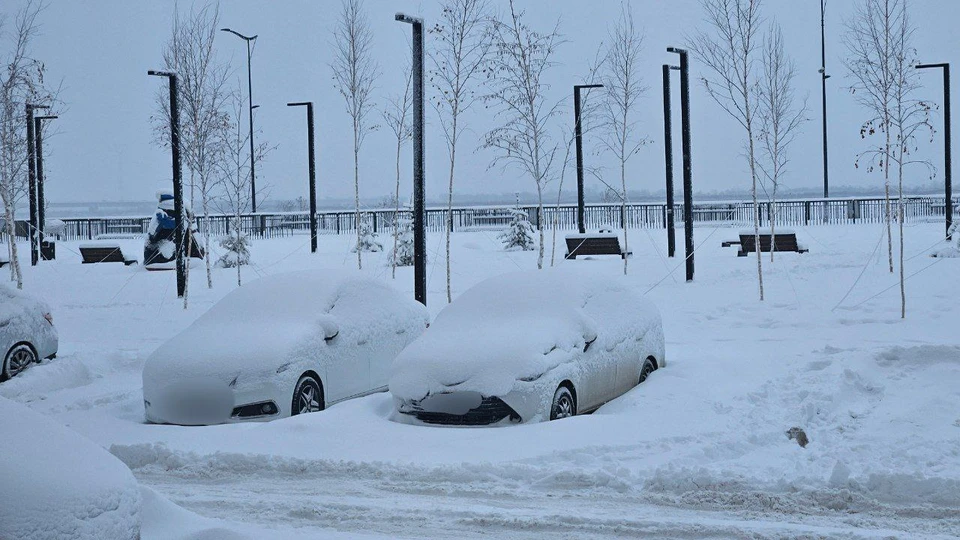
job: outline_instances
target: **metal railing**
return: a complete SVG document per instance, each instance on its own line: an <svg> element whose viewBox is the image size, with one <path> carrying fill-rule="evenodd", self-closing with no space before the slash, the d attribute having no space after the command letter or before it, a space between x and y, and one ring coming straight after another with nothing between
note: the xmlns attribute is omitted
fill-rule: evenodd
<svg viewBox="0 0 960 540"><path fill-rule="evenodd" d="M778 226L878 223L884 222L885 202L884 198L850 198L841 199L783 200L771 205L768 201L759 203L761 226L768 226L772 217ZM589 231L604 228L666 228L666 205L661 203L644 203L628 204L625 209L619 204L590 204L585 207L585 224ZM101 235L146 234L150 217L105 217L101 218L63 218L64 228L58 237L64 240L94 239ZM241 216L240 225L244 232L256 238L271 238L310 233L309 212L249 213ZM753 204L749 202L709 202L694 204L693 214L695 226L735 226L750 227L753 223ZM510 219L510 206L494 207L459 207L452 210L452 231L462 231L505 228ZM555 224L561 230L576 229L576 205L545 206L541 220L536 206L525 205L521 207L536 228L542 223L549 229ZM904 222L936 221L944 218L944 200L936 197L910 197L904 199ZM356 214L352 211L318 212L318 235L353 233L356 229ZM376 233L392 231L398 218L411 218L410 210L402 210L398 215L393 209L370 209L361 211L361 219L367 221ZM217 214L206 219L199 215L196 219L196 229L201 232L208 231L214 237L226 236L234 216ZM431 208L426 210L426 227L431 233L447 229L447 211L443 208ZM675 205L676 226L682 227L683 205ZM26 238L26 223L18 222L17 235ZM954 208L960 208L960 199L955 199ZM896 211L896 199L891 199L892 209ZM0 230L0 240L4 240L5 230Z"/></svg>

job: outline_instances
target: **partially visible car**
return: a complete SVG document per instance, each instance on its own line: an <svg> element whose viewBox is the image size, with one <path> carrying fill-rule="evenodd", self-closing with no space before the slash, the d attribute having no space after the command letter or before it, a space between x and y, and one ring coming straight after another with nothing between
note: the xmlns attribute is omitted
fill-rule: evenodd
<svg viewBox="0 0 960 540"><path fill-rule="evenodd" d="M49 418L13 401L0 397L0 486L0 539L43 540L67 538L97 540L101 539L136 540L140 538L142 506L140 491L133 474L120 460L90 440Z"/></svg>
<svg viewBox="0 0 960 540"><path fill-rule="evenodd" d="M591 411L642 383L655 370L666 365L663 331L659 311L626 279L566 268L507 274L484 281L462 294L440 312L428 330L397 357L390 383L398 420L416 423L459 425L482 425L553 420Z"/></svg>
<svg viewBox="0 0 960 540"><path fill-rule="evenodd" d="M265 420L318 411L344 400L387 390L390 364L398 353L426 329L430 319L425 307L383 282L357 273L327 270L311 270L265 277L233 290L180 334L163 344L147 359L143 372L143 395L146 418L148 422L193 425Z"/></svg>
<svg viewBox="0 0 960 540"><path fill-rule="evenodd" d="M38 363L43 359L56 357L58 349L58 333L54 325L50 308L45 302L28 293L0 284L0 356L0 382L9 379L17 375L34 363Z"/></svg>

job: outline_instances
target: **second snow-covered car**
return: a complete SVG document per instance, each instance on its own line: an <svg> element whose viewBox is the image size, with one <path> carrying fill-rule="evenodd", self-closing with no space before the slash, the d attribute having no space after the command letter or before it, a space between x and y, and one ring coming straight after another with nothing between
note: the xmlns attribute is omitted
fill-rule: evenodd
<svg viewBox="0 0 960 540"><path fill-rule="evenodd" d="M0 382L18 374L34 363L46 358L55 357L58 350L58 333L53 324L50 308L42 301L32 296L4 285L0 285Z"/></svg>
<svg viewBox="0 0 960 540"><path fill-rule="evenodd" d="M579 271L553 270L501 275L473 287L440 312L430 328L396 358L390 384L399 419L432 424L471 425L552 420L592 411L644 381L651 372L665 365L664 342L660 313L625 278L604 276Z"/></svg>
<svg viewBox="0 0 960 540"><path fill-rule="evenodd" d="M143 371L143 394L146 419L150 422L189 425L202 425L251 420L264 420L316 411L346 399L386 390L390 364L399 352L422 333L430 321L426 308L380 281L352 273L323 270L298 272L267 277L235 289L186 329L156 350L147 360Z"/></svg>

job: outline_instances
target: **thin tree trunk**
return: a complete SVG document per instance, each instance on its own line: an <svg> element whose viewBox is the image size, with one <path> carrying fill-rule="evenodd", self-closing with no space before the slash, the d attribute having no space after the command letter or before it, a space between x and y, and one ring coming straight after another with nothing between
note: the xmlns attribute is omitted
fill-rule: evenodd
<svg viewBox="0 0 960 540"><path fill-rule="evenodd" d="M543 269L544 251L545 253L544 246L545 235L542 220L543 222L544 209L543 205L542 190L541 184L538 182L537 186L538 198L538 204L537 227L539 231L539 242L538 265L538 269Z"/></svg>
<svg viewBox="0 0 960 540"><path fill-rule="evenodd" d="M628 234L628 230L626 218L626 211L627 193L625 181L625 159L621 159L621 182L623 195L621 199L621 215L624 221L623 225L624 233L624 244L623 269L624 275L627 275L628 269L628 255L629 251Z"/></svg>
<svg viewBox="0 0 960 540"><path fill-rule="evenodd" d="M22 271L20 266L17 248L15 232L15 226L13 208L12 204L5 201L5 214L6 226L8 235L10 262L11 281L16 281L17 289L23 289L22 276Z"/></svg>
<svg viewBox="0 0 960 540"><path fill-rule="evenodd" d="M356 123L354 129L355 138L354 151L355 173L355 224L357 240L356 248L358 265L358 270L362 270L362 251L360 243L361 238L360 233L360 219L359 196L359 151L357 138L358 136Z"/></svg>
<svg viewBox="0 0 960 540"><path fill-rule="evenodd" d="M185 311L188 307L189 273L190 268L192 245L192 230L191 221L188 217L185 244L186 251L183 257L186 259L185 266L185 283L183 299L183 308ZM183 248L178 246L178 248Z"/></svg>
<svg viewBox="0 0 960 540"><path fill-rule="evenodd" d="M904 265L904 214L903 191L903 161L904 157L901 145L900 150L900 158L898 161L898 191L899 239L900 247L899 260L900 270L899 274L901 302L901 318L905 320L906 308ZM901 132L901 142L903 139Z"/></svg>
<svg viewBox="0 0 960 540"><path fill-rule="evenodd" d="M759 205L757 195L757 180L754 139L752 135L752 121L749 110L749 106L747 104L746 121L749 143L749 155L752 180L752 193L754 208L754 222L755 244L757 255L757 265L758 275L759 297L760 301L764 301L764 290L762 266L762 257L760 241L760 232Z"/></svg>
<svg viewBox="0 0 960 540"><path fill-rule="evenodd" d="M396 159L396 186L395 201L396 207L394 217L393 248L391 260L392 274L392 279L396 279L397 256L397 252L399 232L399 219L400 203L399 199L401 175L400 168L400 163L402 147L402 141L398 136Z"/></svg>
<svg viewBox="0 0 960 540"><path fill-rule="evenodd" d="M894 268L892 245L892 212L890 196L890 181L889 177L890 167L890 156L891 152L890 131L891 126L889 118L889 113L885 112L884 119L884 124L886 135L884 162L883 166L885 178L885 215L886 229L888 241L888 254L889 272L893 274Z"/></svg>
<svg viewBox="0 0 960 540"><path fill-rule="evenodd" d="M453 226L452 198L453 194L455 164L456 148L456 138L457 122L456 115L454 115L452 131L453 135L452 139L450 157L449 182L448 201L446 243L446 281L447 299L448 303L452 302L451 271L451 263L450 259L451 251L451 237Z"/></svg>
<svg viewBox="0 0 960 540"><path fill-rule="evenodd" d="M210 225L209 202L208 197L205 192L202 196L202 201L204 216L203 232L204 238L204 256L206 269L206 273L208 289L212 289L212 274L210 258Z"/></svg>

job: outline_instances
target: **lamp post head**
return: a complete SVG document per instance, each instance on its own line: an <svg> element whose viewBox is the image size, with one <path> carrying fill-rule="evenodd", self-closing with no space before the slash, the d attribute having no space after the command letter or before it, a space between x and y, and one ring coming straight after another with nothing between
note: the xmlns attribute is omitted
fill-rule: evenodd
<svg viewBox="0 0 960 540"><path fill-rule="evenodd" d="M173 77L177 76L175 72L170 71L154 70L150 70L146 73L151 76Z"/></svg>
<svg viewBox="0 0 960 540"><path fill-rule="evenodd" d="M945 68L949 67L949 63L935 63L931 64L919 64L915 65L916 69L939 68Z"/></svg>
<svg viewBox="0 0 960 540"><path fill-rule="evenodd" d="M586 85L574 85L574 88L588 89L595 88L601 88L605 86L601 84L588 84Z"/></svg>
<svg viewBox="0 0 960 540"><path fill-rule="evenodd" d="M682 55L687 54L687 50L685 49L674 47L667 47L666 51L672 53L680 54Z"/></svg>
<svg viewBox="0 0 960 540"><path fill-rule="evenodd" d="M399 12L395 14L395 20L397 21L404 22L415 25L423 25L423 19L421 18L409 16L403 13Z"/></svg>
<svg viewBox="0 0 960 540"><path fill-rule="evenodd" d="M47 105L31 104L26 104L27 108L32 110L39 109L48 109L51 107Z"/></svg>
<svg viewBox="0 0 960 540"><path fill-rule="evenodd" d="M292 102L287 104L287 106L291 107L298 106L308 106L312 105L312 102Z"/></svg>
<svg viewBox="0 0 960 540"><path fill-rule="evenodd" d="M58 116L54 115L46 115L42 116L39 116L35 117L35 120L50 120L59 118Z"/></svg>

